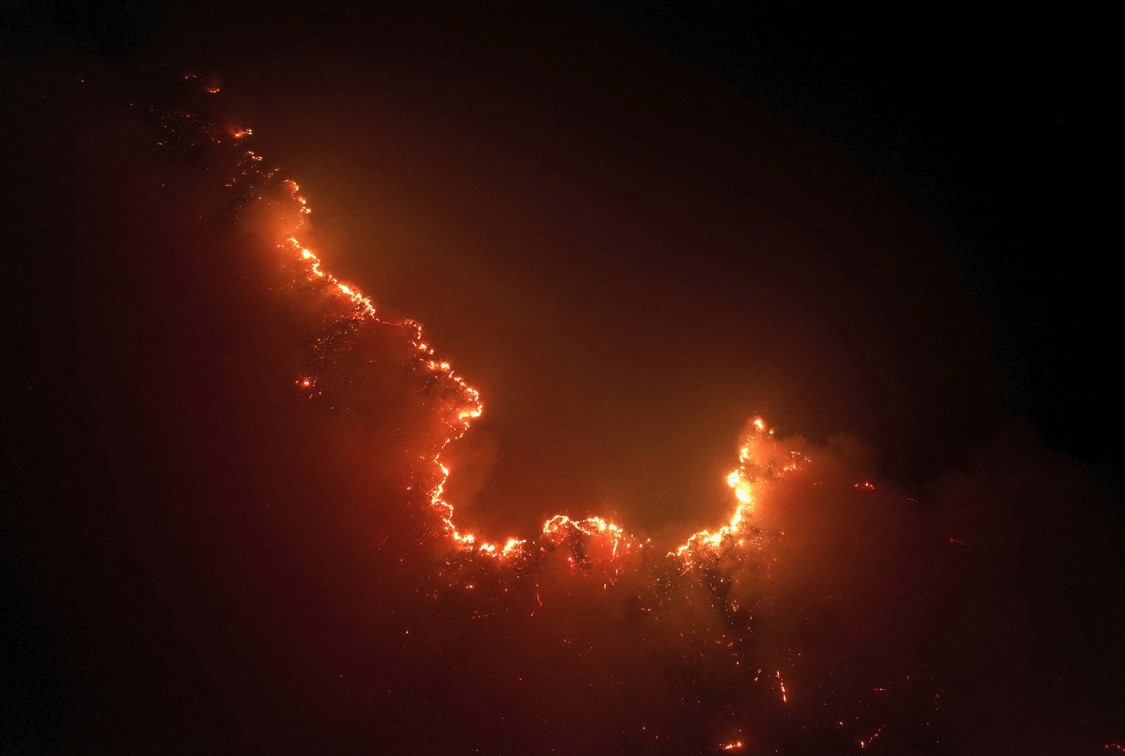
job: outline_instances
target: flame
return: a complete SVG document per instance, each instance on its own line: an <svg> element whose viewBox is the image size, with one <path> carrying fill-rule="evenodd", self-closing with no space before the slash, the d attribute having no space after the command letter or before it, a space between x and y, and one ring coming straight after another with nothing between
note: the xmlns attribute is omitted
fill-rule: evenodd
<svg viewBox="0 0 1125 756"><path fill-rule="evenodd" d="M886 728L885 723L875 730L870 736L865 739L860 739L858 742L860 749L866 749L875 743L885 730Z"/></svg>
<svg viewBox="0 0 1125 756"><path fill-rule="evenodd" d="M627 531L622 525L595 515L576 520L563 513L547 518L535 538L511 536L487 540L458 526L455 507L445 494L450 468L442 461L446 447L462 437L485 410L479 392L454 370L448 361L436 359L434 346L424 338L422 325L412 320L393 322L382 319L375 302L355 284L344 281L326 269L320 256L300 238L311 210L296 181L279 177L279 168L264 168L262 156L243 146L254 133L249 127L221 129L182 109L162 113L154 108L149 111L158 118L162 131L176 138L160 138L159 143L166 149L209 143L234 149L238 156L235 174L229 177L224 186L235 191L243 205L261 199L274 187L280 187L282 211L292 211L297 221L281 232L274 245L283 259L321 295L336 299L343 305L341 320L366 321L406 328L420 368L432 374L453 391L448 413L442 420L447 432L435 445L434 453L421 457L418 478L427 481L422 487L439 524L439 530L456 550L500 561L513 561L566 543L581 550L590 538L603 544L611 562L652 545ZM750 420L738 454L738 464L725 478L731 492L730 515L718 528L695 531L667 555L689 569L700 559L732 547L743 548L753 530L750 524L758 500L760 484L797 468L807 458L793 451L779 464L773 441L774 432L760 416ZM323 395L315 374L301 374L294 378L295 387L310 398ZM196 141L181 139L181 131L200 137ZM186 74L185 81L198 81L198 74Z"/></svg>
<svg viewBox="0 0 1125 756"><path fill-rule="evenodd" d="M444 457L447 447L464 436L485 410L480 393L424 338L422 325L412 320L386 321L373 299L354 283L342 280L327 269L319 253L309 246L304 228L311 209L297 182L279 177L278 169L265 167L263 157L245 147L254 133L250 128L220 129L195 118L190 125L206 137L197 141L220 145L237 157L236 173L225 184L246 205L279 189L284 212L296 219L270 240L286 272L294 273L293 281L340 306L337 326L366 322L399 327L407 335L413 369L435 379L445 390L438 420L443 431L413 463L417 465L413 482L407 488L413 499L432 514L430 538L445 544L456 557L445 564L490 565L483 570L461 571L449 587L479 592L486 590L481 575L512 575L525 561L560 549L577 576L589 570L608 586L618 576L642 563L654 575L688 575L693 586L714 578L721 558L747 556L764 541L755 522L759 507L769 505L768 486L811 462L802 452L784 449L775 438L775 432L762 417L751 417L737 447L737 459L723 479L729 492L725 518L716 526L691 533L662 555L648 539L638 537L621 524L595 514L577 518L561 512L544 520L537 533L486 538L459 525L457 509L445 492L452 472ZM791 686L775 666L746 652L749 610L745 600L713 589L709 596L726 623L711 649L741 667L747 678L754 668L752 682L768 685L781 707L789 705ZM294 390L309 400L331 389L331 380L319 380L315 369L292 377ZM173 125L164 124L162 147L175 150L187 142L174 134L191 115L175 110ZM885 724L873 731L849 732L849 740L866 750L884 735ZM784 673L803 690L814 690L795 663ZM551 595L528 581L528 592L540 610ZM714 746L723 751L739 751L748 747L742 739L729 739ZM856 490L875 492L875 484L864 480L854 484ZM698 638L679 633L696 654ZM646 613L660 610L658 602L638 609ZM745 738L745 731L726 731L725 737ZM1107 743L1105 748L1125 749L1116 743ZM949 543L965 545L950 534Z"/></svg>
<svg viewBox="0 0 1125 756"><path fill-rule="evenodd" d="M448 432L433 455L422 459L423 466L433 471L434 481L428 491L430 505L439 518L442 529L456 548L482 556L504 561L526 556L544 545L557 545L573 537L597 538L608 545L611 560L649 544L632 535L620 525L597 515L575 520L564 514L553 515L544 522L538 540L510 536L496 540L483 540L475 533L462 530L455 523L456 509L444 494L451 470L441 461L446 447L463 436L485 409L479 392L456 373L449 362L433 359L434 347L423 339L422 325L408 321L413 330L411 341L425 368L442 377L458 389L460 396L445 422ZM794 470L808 458L790 451L788 463L779 467L763 463L754 452L763 440L771 440L775 433L760 416L751 420L738 455L738 466L725 477L732 494L732 510L727 522L714 530L704 529L693 533L669 555L689 566L703 554L714 553L730 544L743 546L756 503L755 485L765 477L763 470L773 476ZM311 211L295 180L283 180L281 184L297 207L298 222L294 233L277 244L278 251L303 268L305 277L310 281L320 281L333 288L355 316L383 323L375 303L356 286L343 281L324 269L320 256L300 241L297 235ZM299 376L295 382L300 389L311 390L316 386L316 376ZM259 163L262 158L248 149L244 154L244 162ZM252 133L250 129L234 131L231 138L239 140Z"/></svg>
<svg viewBox="0 0 1125 756"><path fill-rule="evenodd" d="M444 377L460 390L461 400L445 423L451 429L433 456L422 460L438 474L429 491L430 504L439 517L444 531L456 547L482 556L505 560L527 555L536 544L527 539L508 537L502 540L480 540L475 533L460 530L455 523L455 507L444 495L451 470L441 461L445 448L463 436L484 410L479 392L456 374L450 362L431 359L435 349L423 338L421 324L414 323L412 342L417 353L425 356L424 364L427 369ZM733 539L740 545L755 504L754 490L756 463L753 449L760 440L773 437L774 432L760 416L750 421L750 428L739 451L739 465L726 476L726 481L733 494L733 511L726 524L713 531L705 529L694 533L670 555L690 563L702 552L715 551ZM542 527L540 540L557 545L568 537L578 535L602 539L610 545L610 559L647 542L640 542L620 525L595 515L576 521L563 513L547 518ZM344 282L323 269L321 258L295 236L290 236L277 245L280 251L303 265L308 280L320 279L333 287L360 315L382 323L374 302L356 286ZM296 182L286 179L283 184L299 207L299 229L310 209ZM299 387L310 390L315 384L315 376L301 376L296 380ZM777 471L786 472L797 469L798 463L794 461ZM808 461L803 455L791 452L792 460ZM245 157L255 161L262 159L250 150ZM235 133L235 139L252 132L247 129Z"/></svg>

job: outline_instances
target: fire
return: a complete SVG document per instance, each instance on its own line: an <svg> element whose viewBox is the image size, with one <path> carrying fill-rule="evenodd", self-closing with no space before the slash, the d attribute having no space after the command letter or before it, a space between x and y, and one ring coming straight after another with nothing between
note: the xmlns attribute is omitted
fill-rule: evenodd
<svg viewBox="0 0 1125 756"><path fill-rule="evenodd" d="M509 537L488 541L457 527L455 506L444 495L451 470L442 462L444 450L468 431L474 421L483 415L484 406L478 391L462 378L448 361L433 359L434 347L424 339L420 323L393 323L412 327L411 342L424 368L458 388L459 399L444 422L449 430L432 456L420 460L433 474L434 481L428 488L429 503L439 520L441 529L455 548L483 557L510 562L547 546L556 546L574 538L594 538L607 545L611 560L648 545L617 524L597 515L575 520L562 513L546 519L536 539ZM759 483L795 469L807 458L792 451L784 464L758 458L758 445L772 441L774 432L761 417L752 418L738 455L738 466L724 478L732 493L732 511L727 521L715 530L703 529L691 534L668 556L690 566L705 553L714 553L728 545L744 546L756 500L756 487ZM280 253L302 268L307 281L329 286L353 316L383 323L375 303L355 285L343 281L324 269L320 256L297 238L305 218L311 211L295 180L279 181L296 210L298 220L294 232L276 244ZM247 149L243 154L242 166L256 169L263 157ZM302 375L294 381L300 389L311 390L316 386L316 377ZM253 133L249 128L232 131L231 139L242 140Z"/></svg>
<svg viewBox="0 0 1125 756"><path fill-rule="evenodd" d="M413 347L422 356L427 369L446 378L460 389L462 401L446 421L450 431L432 457L424 460L439 475L429 490L430 504L439 517L444 531L456 547L486 557L505 560L524 555L541 543L514 537L498 540L480 540L475 533L461 531L455 524L455 506L445 498L445 488L451 471L441 460L447 446L462 437L484 410L479 392L456 374L450 362L431 359L435 348L422 338L422 325L413 323ZM715 550L731 539L740 543L755 505L754 486L763 466L755 461L754 448L762 439L772 439L774 432L761 417L751 420L749 431L739 451L739 465L726 476L726 481L733 494L733 510L728 522L715 530L701 530L692 534L670 556L690 563L701 551ZM561 514L548 518L542 526L539 542L558 544L573 534L602 539L610 545L611 559L642 544L620 525L598 516L577 520ZM330 285L362 316L381 322L376 306L358 287L344 282L323 269L320 257L293 235L276 245L279 250L304 266L306 276L310 281L319 279ZM290 179L283 182L302 217L310 212L306 198L299 194L299 186ZM797 470L798 461L808 461L793 451L790 463L776 470L768 468L772 474ZM316 378L301 376L296 383L302 388L312 388ZM249 150L245 155L256 162L261 158Z"/></svg>
<svg viewBox="0 0 1125 756"><path fill-rule="evenodd" d="M860 749L866 749L875 743L885 730L887 725L883 725L878 728L867 738L859 740L858 743Z"/></svg>
<svg viewBox="0 0 1125 756"><path fill-rule="evenodd" d="M441 388L437 437L426 439L426 448L411 460L414 481L407 487L411 501L426 513L427 541L443 544L445 564L451 568L447 587L482 597L495 584L515 595L522 579L531 616L549 614L553 602L549 584L540 585L533 566L553 553L561 554L564 579L607 590L626 573L640 579L622 580L641 628L659 618L674 597L713 618L715 624L705 628L674 625L692 663L698 658L717 659L738 682L761 683L770 703L791 717L790 695L795 689L810 698L816 690L795 651L786 659L761 656L750 645L754 597L731 590L730 564L755 568L765 539L759 526L760 511L770 511L771 485L811 464L803 453L783 447L764 418L755 416L747 422L730 468L722 478L726 486L724 519L659 547L623 525L596 513L582 516L561 513L548 517L530 534L483 535L466 528L446 490L453 471L444 452L467 433L486 408L480 394L425 337L422 325L412 320L388 320L371 297L356 284L337 277L310 243L304 227L312 209L298 184L265 165L262 157L246 147L254 132L248 128L222 130L194 119L192 126L203 129L209 143L219 145L237 159L236 174L225 184L244 205L266 197L282 207L289 224L270 241L279 263L299 293L310 292L333 303L333 327L352 328L361 323L391 326L404 335L411 370ZM286 378L305 400L331 393L332 380L312 366ZM883 736L886 725L872 730L838 720L839 729L849 727L848 742L866 750ZM732 729L709 741L722 751L744 751L746 730ZM853 484L858 491L875 492L875 484L864 480ZM170 150L183 142L164 140Z"/></svg>
<svg viewBox="0 0 1125 756"><path fill-rule="evenodd" d="M763 479L772 479L798 469L801 464L809 460L798 452L788 452L786 463L778 465L775 460L761 461L755 451L760 443L773 440L774 432L760 416L752 419L749 431L739 451L739 466L726 475L725 482L734 494L734 507L728 522L715 531L701 530L691 535L672 555L682 559L689 560L702 551L714 551L726 543L733 542L740 546L744 544L743 537L748 526L748 520L755 507L754 484Z"/></svg>
<svg viewBox="0 0 1125 756"><path fill-rule="evenodd" d="M374 301L355 284L343 280L326 270L320 255L300 239L311 209L297 182L280 177L278 168L265 168L262 156L244 146L254 132L248 127L221 129L186 111L156 112L160 129L169 134L192 130L202 137L191 144L207 142L236 152L236 171L224 185L235 191L237 202L244 206L269 195L272 202L293 220L274 243L282 258L318 295L339 301L341 325L366 321L405 329L421 370L432 375L455 394L443 422L447 432L435 445L436 451L419 459L419 476L442 533L456 550L507 563L567 543L572 545L592 539L602 544L611 561L650 546L650 542L636 537L621 525L594 514L578 520L562 513L546 519L536 537L509 536L488 540L457 526L455 506L445 495L450 469L443 462L445 448L462 437L485 410L479 392L454 370L450 362L435 358L435 347L424 338L422 325L414 321L384 321ZM742 548L753 533L751 522L762 484L799 467L807 458L796 452L778 456L772 430L762 417L751 418L739 450L737 466L724 478L731 493L730 514L721 526L692 533L667 556L688 569L703 557L731 547ZM293 384L310 398L323 393L316 374L298 374ZM176 140L160 139L162 146L171 149L185 143L178 135ZM184 80L197 81L198 75L188 74Z"/></svg>

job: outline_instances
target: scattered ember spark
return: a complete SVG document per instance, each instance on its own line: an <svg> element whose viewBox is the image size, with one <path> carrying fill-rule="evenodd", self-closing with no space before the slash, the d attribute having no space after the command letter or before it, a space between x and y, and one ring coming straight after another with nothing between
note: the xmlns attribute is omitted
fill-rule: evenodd
<svg viewBox="0 0 1125 756"><path fill-rule="evenodd" d="M280 178L278 169L265 167L262 156L241 146L254 134L251 128L223 130L184 109L152 111L163 134L158 143L166 150L211 144L240 150L235 173L225 184L236 191L235 210L270 193L275 202L291 207L297 222L274 244L316 294L342 302L339 330L356 327L363 321L408 329L420 369L434 376L448 393L448 413L443 422L448 431L432 455L423 458L419 478L430 480L420 488L428 492L429 505L439 518L440 528L458 551L510 564L561 546L569 550L575 565L588 568L592 543L600 544L597 553L612 563L646 549L652 544L633 535L622 526L597 515L575 520L564 513L547 518L537 536L526 538L512 536L488 541L457 526L455 505L445 495L450 468L442 462L446 447L463 436L485 409L478 391L454 370L449 362L433 358L434 346L424 339L422 327L414 321L394 322L383 320L374 302L356 286L325 270L320 256L298 238L310 209L296 181ZM689 535L668 557L688 571L721 554L753 545L755 532L750 523L761 485L796 470L809 460L797 452L779 452L772 430L761 417L752 419L739 451L738 466L725 477L732 494L732 509L728 520L715 530L703 529ZM321 394L316 376L305 374L295 379L296 388ZM198 82L199 74L184 74L184 82ZM207 83L202 90L215 95L219 87Z"/></svg>
<svg viewBox="0 0 1125 756"><path fill-rule="evenodd" d="M882 734L886 730L886 725L881 725L877 730L866 739L862 739L858 741L858 744L861 749L865 749L872 745Z"/></svg>
<svg viewBox="0 0 1125 756"><path fill-rule="evenodd" d="M735 567L758 571L768 582L773 559L762 556L766 542L783 534L761 532L757 507L768 513L770 485L799 473L812 463L802 452L785 448L762 417L752 417L742 438L736 462L724 478L729 493L727 517L715 527L690 533L669 552L600 515L577 518L561 512L546 519L536 533L486 538L464 528L446 491L451 471L444 454L447 447L462 437L485 410L480 393L439 356L418 322L386 320L373 300L354 284L335 277L301 233L311 209L296 182L286 179L247 146L254 133L250 128L222 129L182 109L156 112L161 148L169 151L201 147L226 149L236 165L226 184L232 195L230 215L237 221L245 207L266 197L292 221L270 241L295 290L326 303L325 334L314 346L313 365L287 378L305 398L316 401L333 394L333 371L323 368L338 353L347 351L360 327L385 326L402 335L412 373L424 379L435 400L441 432L414 460L413 482L405 488L426 516L427 539L445 546L444 590L473 606L464 616L485 621L494 614L488 601L524 596L521 616L547 616L558 605L545 582L541 589L535 567L555 555L569 585L585 580L601 593L629 591L630 608L642 623L658 623L672 600L694 607L701 601L719 617L716 625L685 627L677 634L687 660L716 660L740 686L770 680L769 669L776 684L762 685L756 700L779 711L790 702L782 670L750 645L756 597L731 592ZM887 725L855 742L857 718L826 720L850 731L841 736L865 749L881 737ZM586 653L587 640L566 631L560 645ZM799 662L786 667L786 675L808 692ZM741 739L719 743L719 750L734 751L747 748ZM875 491L874 483L855 483L856 489ZM732 729L725 736L747 731ZM442 591L426 594L436 599Z"/></svg>

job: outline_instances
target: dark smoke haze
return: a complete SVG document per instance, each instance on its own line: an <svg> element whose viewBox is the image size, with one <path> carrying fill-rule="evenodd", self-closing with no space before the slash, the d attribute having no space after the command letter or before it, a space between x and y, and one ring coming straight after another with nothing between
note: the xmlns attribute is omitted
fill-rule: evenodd
<svg viewBox="0 0 1125 756"><path fill-rule="evenodd" d="M1012 397L1023 381L997 346L1009 326L982 301L948 235L812 129L796 127L707 72L672 59L604 22L533 5L466 13L361 14L314 25L298 13L125 15L149 31L124 63L62 39L16 49L5 87L18 221L5 263L9 389L4 442L5 568L19 587L6 602L5 655L13 660L4 750L213 750L498 753L710 752L739 741L746 752L1097 753L1125 740L1121 507L1112 466L1058 452ZM486 413L448 453L459 523L495 538L532 537L551 514L607 516L656 546L615 573L596 552L588 569L574 569L564 549L510 572L453 554L419 493L418 462L442 435L440 397L415 369L403 329L369 322L317 355L322 398L293 390L333 320L330 306L293 288L271 239L281 220L269 196L231 217L228 156L206 147L162 148L140 102L181 102L179 73L192 71L223 92L184 101L221 126L253 127L252 148L300 185L314 211L303 241L389 315L423 322L428 342L482 393ZM759 413L778 428L779 449L802 451L811 462L759 491L753 557L722 552L704 569L681 572L662 556L694 531L723 524L733 505L722 476L734 466L746 418Z"/></svg>

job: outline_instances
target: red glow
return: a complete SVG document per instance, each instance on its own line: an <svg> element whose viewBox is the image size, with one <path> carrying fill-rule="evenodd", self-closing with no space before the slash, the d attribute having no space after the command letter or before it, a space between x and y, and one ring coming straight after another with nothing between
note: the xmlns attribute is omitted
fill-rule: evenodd
<svg viewBox="0 0 1125 756"><path fill-rule="evenodd" d="M632 633L627 642L659 644L687 670L721 671L715 689L737 690L741 706L729 721L713 723L701 742L722 751L753 750L743 738L769 750L768 734L743 716L808 717L811 708L831 706L820 724L846 748L890 747L909 735L885 711L893 705L923 712L916 720L936 719L942 694L923 665L871 674L844 691L816 678L836 640L787 633L794 627L836 628L844 647L867 631L874 637L894 621L894 600L855 590L870 574L848 575L891 552L879 537L886 531L878 517L891 520L900 513L887 505L897 486L859 478L853 468L841 471L828 451L816 451L815 467L804 441L783 442L761 417L750 418L728 465L711 473L723 482L721 513L709 527L647 537L607 514L567 509L524 531L482 533L466 524L465 508L449 490L451 475L463 476L471 464L445 453L485 413L482 395L429 340L415 321L392 319L357 283L340 279L330 267L331 254L315 248L306 223L311 210L301 188L246 147L252 129L214 130L214 140L236 156L239 164L225 186L245 204L256 202L270 207L268 266L301 304L314 304L325 333L392 332L412 378L431 388L422 442L408 448L411 477L403 498L420 525L397 558L397 564L426 563L426 599L466 608L463 618L485 627L492 616L518 617L526 633L543 633L538 646L573 661L586 658L602 664L580 623L568 616L578 601L596 597L590 615L606 611ZM334 372L330 360L350 348L316 335L315 355L286 370L281 385L300 394L301 406L329 408L352 377L347 371ZM927 531L928 544L950 562L973 554L946 545L966 546L954 533L981 542L972 528ZM393 630L415 643L429 633L411 616L412 630ZM792 492L799 486L817 506L806 507ZM671 733L644 729L646 738L668 741ZM705 685L692 676L685 690ZM175 138L161 141L175 149Z"/></svg>

